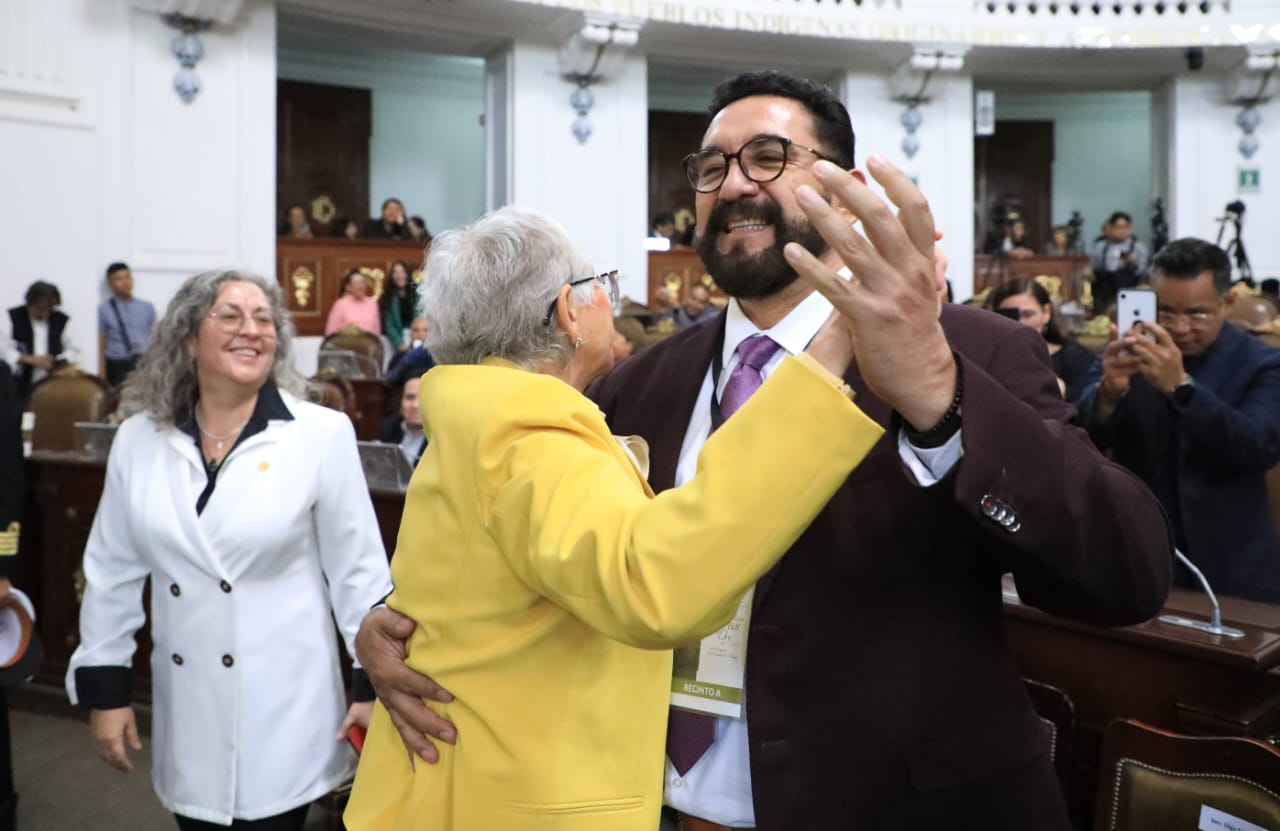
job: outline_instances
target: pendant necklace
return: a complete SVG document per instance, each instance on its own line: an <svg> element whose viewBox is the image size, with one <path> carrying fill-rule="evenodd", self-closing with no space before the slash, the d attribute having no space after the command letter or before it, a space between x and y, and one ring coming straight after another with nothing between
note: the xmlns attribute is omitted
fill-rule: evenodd
<svg viewBox="0 0 1280 831"><path fill-rule="evenodd" d="M197 414L193 413L193 417L198 428L201 434L208 439L214 442L215 450L218 455L221 455L226 441L238 435L248 423L248 419L235 429L224 435L219 436L211 433L204 429Z"/></svg>

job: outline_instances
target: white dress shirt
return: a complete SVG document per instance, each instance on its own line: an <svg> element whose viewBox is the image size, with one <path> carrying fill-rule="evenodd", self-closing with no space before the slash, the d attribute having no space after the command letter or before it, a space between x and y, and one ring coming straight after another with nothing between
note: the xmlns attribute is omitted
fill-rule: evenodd
<svg viewBox="0 0 1280 831"><path fill-rule="evenodd" d="M730 827L745 828L755 827L749 760L747 719L716 717L715 741L705 754L682 778L668 759L666 763L664 802L681 812ZM736 299L728 303L722 359L723 368L716 393L719 399L737 362L736 349L741 342L756 334L768 335L781 347L763 367L762 376L767 379L787 355L802 352L833 310L830 302L815 291L771 329L761 330L744 315ZM919 486L928 487L943 478L964 454L960 432L939 448L924 449L911 446L900 431L898 442L900 457L914 475ZM694 477L698 456L711 431L712 376L709 368L698 395L680 452L675 479L677 487Z"/></svg>
<svg viewBox="0 0 1280 831"><path fill-rule="evenodd" d="M8 314L0 313L0 357L9 365L12 372L16 375L20 373L19 357L25 352L13 338ZM37 320L33 318L31 322L33 337L33 355L43 355L48 353L49 333L49 325L47 320ZM68 326L63 329L62 340L63 351L54 357L72 363L78 362L81 352L72 342ZM44 370L33 366L32 384L46 377L48 373Z"/></svg>

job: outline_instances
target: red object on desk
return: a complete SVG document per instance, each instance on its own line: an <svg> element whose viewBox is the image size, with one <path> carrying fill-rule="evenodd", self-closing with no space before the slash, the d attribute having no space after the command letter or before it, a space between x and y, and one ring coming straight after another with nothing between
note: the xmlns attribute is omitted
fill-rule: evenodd
<svg viewBox="0 0 1280 831"><path fill-rule="evenodd" d="M365 740L367 729L359 725L353 725L348 731L347 736L347 740L357 754L361 754Z"/></svg>

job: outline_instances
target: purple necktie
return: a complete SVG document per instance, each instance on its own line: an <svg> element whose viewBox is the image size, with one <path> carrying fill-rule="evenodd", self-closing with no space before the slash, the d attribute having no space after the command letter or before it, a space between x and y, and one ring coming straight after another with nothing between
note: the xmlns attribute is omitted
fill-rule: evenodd
<svg viewBox="0 0 1280 831"><path fill-rule="evenodd" d="M738 362L730 375L721 398L721 408L725 418L731 416L764 383L761 371L780 346L767 336L754 336L740 343L737 348ZM712 745L715 735L715 717L672 707L669 717L667 752L678 775L684 776Z"/></svg>

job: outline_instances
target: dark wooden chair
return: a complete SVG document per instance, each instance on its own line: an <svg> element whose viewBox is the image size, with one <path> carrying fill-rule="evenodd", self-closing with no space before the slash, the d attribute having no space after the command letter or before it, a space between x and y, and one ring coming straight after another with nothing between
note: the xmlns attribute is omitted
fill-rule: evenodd
<svg viewBox="0 0 1280 831"><path fill-rule="evenodd" d="M74 427L76 422L102 422L115 409L116 396L107 382L95 375L88 374L72 366L56 370L33 386L27 408L35 414L35 423L32 438L32 448L38 450L80 450Z"/></svg>
<svg viewBox="0 0 1280 831"><path fill-rule="evenodd" d="M318 404L347 414L355 423L356 409L356 395L352 384L330 367L326 367L309 380L308 398Z"/></svg>
<svg viewBox="0 0 1280 831"><path fill-rule="evenodd" d="M364 331L353 325L349 325L341 330L324 338L320 348L321 352L328 350L346 350L354 353L362 373L369 378L382 378L385 353L385 347L380 337Z"/></svg>
<svg viewBox="0 0 1280 831"><path fill-rule="evenodd" d="M1068 801L1069 784L1073 758L1075 723L1074 704L1068 695L1059 688L1024 678L1024 683L1033 705L1049 736L1051 757L1064 797Z"/></svg>
<svg viewBox="0 0 1280 831"><path fill-rule="evenodd" d="M1156 829L1240 828L1239 820L1268 829L1280 829L1280 751L1265 742L1240 737L1193 737L1173 733L1131 720L1115 720L1105 729L1094 831L1148 831ZM1205 811L1217 812L1217 821L1202 820Z"/></svg>

